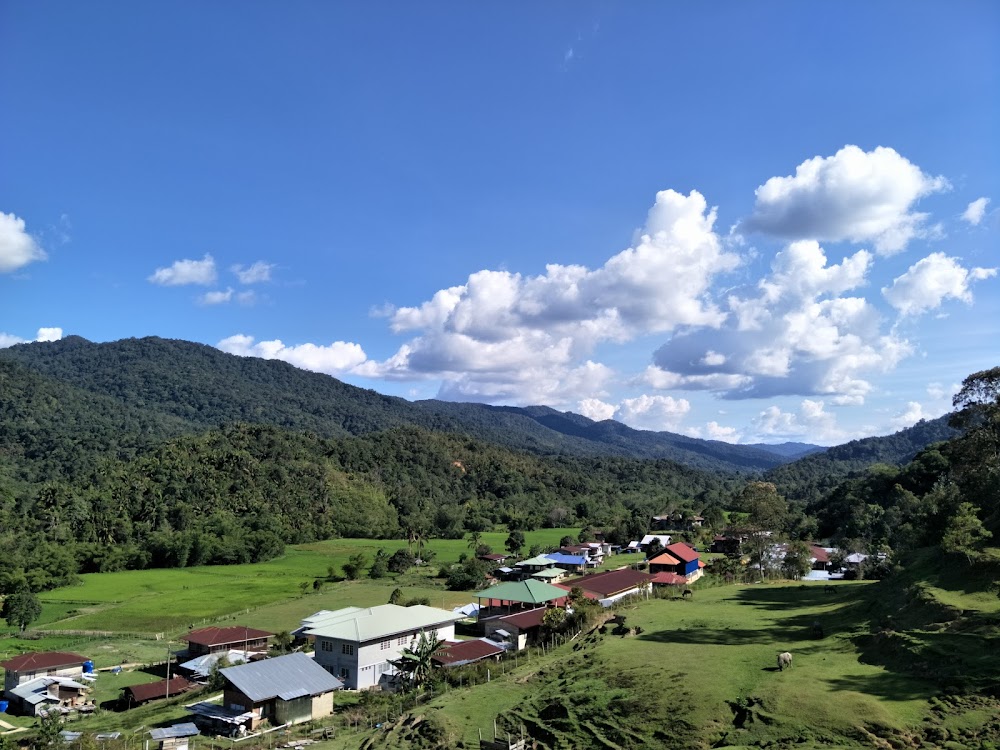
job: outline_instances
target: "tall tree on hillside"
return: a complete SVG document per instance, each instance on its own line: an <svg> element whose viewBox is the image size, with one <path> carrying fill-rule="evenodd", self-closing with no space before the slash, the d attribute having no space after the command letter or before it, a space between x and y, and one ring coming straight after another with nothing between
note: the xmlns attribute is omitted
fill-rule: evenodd
<svg viewBox="0 0 1000 750"><path fill-rule="evenodd" d="M766 577L768 568L772 562L772 549L781 536L787 511L787 503L778 493L775 485L767 482L754 481L747 484L738 499L739 509L747 514L745 529L747 536L746 546L751 558L751 563L757 567L761 581Z"/></svg>
<svg viewBox="0 0 1000 750"><path fill-rule="evenodd" d="M482 536L481 532L477 531L472 531L468 536L468 548L472 550L477 550L482 542Z"/></svg>
<svg viewBox="0 0 1000 750"><path fill-rule="evenodd" d="M957 412L951 419L952 426L965 429L965 434L949 444L947 452L952 461L952 471L967 500L973 500L980 505L985 517L985 527L995 532L1000 531L1000 366L972 374L963 381L962 387L952 400Z"/></svg>
<svg viewBox="0 0 1000 750"><path fill-rule="evenodd" d="M38 598L29 590L24 589L7 596L4 600L1 614L10 626L17 627L22 632L41 615L42 608Z"/></svg>
<svg viewBox="0 0 1000 750"><path fill-rule="evenodd" d="M525 538L523 532L519 530L512 530L505 542L505 547L511 554L515 555L519 554L520 550L525 546Z"/></svg>
<svg viewBox="0 0 1000 750"><path fill-rule="evenodd" d="M979 509L967 502L963 502L958 507L955 513L949 521L941 541L941 545L944 550L950 552L961 552L971 561L974 555L992 535L984 526L978 515Z"/></svg>

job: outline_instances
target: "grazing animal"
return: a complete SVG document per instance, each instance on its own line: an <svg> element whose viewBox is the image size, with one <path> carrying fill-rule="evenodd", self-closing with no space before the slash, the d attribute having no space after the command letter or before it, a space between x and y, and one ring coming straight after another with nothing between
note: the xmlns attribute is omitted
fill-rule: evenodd
<svg viewBox="0 0 1000 750"><path fill-rule="evenodd" d="M822 625L819 621L814 621L812 625L813 638L820 639L824 638L824 629Z"/></svg>
<svg viewBox="0 0 1000 750"><path fill-rule="evenodd" d="M689 589L685 589L682 593L682 598L687 599L689 599L693 597L693 591Z"/></svg>
<svg viewBox="0 0 1000 750"><path fill-rule="evenodd" d="M823 589L825 593L832 593L834 592L834 588L831 584L826 584Z"/></svg>
<svg viewBox="0 0 1000 750"><path fill-rule="evenodd" d="M783 652L777 655L777 664L779 671L783 671L786 667L791 669L792 665L792 654L788 652Z"/></svg>

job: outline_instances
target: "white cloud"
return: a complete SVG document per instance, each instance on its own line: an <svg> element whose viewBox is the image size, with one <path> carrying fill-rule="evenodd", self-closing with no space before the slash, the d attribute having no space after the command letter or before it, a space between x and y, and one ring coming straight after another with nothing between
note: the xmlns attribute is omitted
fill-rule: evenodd
<svg viewBox="0 0 1000 750"><path fill-rule="evenodd" d="M827 444L845 440L849 437L845 431L838 427L835 415L825 411L825 402L808 399L804 399L796 412L784 412L776 404L766 408L751 420L751 429L754 434L748 442L773 442L779 440L802 440L808 442Z"/></svg>
<svg viewBox="0 0 1000 750"><path fill-rule="evenodd" d="M231 287L224 290L211 291L204 294L199 298L200 303L204 305L214 305L225 304L231 301L234 291Z"/></svg>
<svg viewBox="0 0 1000 750"><path fill-rule="evenodd" d="M576 411L583 416L596 421L604 421L613 418L615 411L615 406L595 398L588 398L580 401L577 406Z"/></svg>
<svg viewBox="0 0 1000 750"><path fill-rule="evenodd" d="M729 426L723 426L713 420L706 424L705 431L705 439L718 440L731 443L738 443L743 435L737 428Z"/></svg>
<svg viewBox="0 0 1000 750"><path fill-rule="evenodd" d="M891 287L883 287L882 292L888 302L903 315L914 315L938 308L947 299L952 298L971 304L973 298L969 286L971 281L983 280L996 275L997 269L977 268L967 269L960 265L957 259L938 252L925 257L913 265L903 274L895 279Z"/></svg>
<svg viewBox="0 0 1000 750"><path fill-rule="evenodd" d="M280 340L263 341L255 343L254 337L242 334L236 334L220 341L216 346L221 350L232 354L270 359L279 359L302 369L334 375L348 373L366 361L367 357L359 344L337 341L325 346L308 343L299 345L287 346Z"/></svg>
<svg viewBox="0 0 1000 750"><path fill-rule="evenodd" d="M962 219L974 226L979 225L985 214L986 208L990 201L988 197L981 197L973 201L971 201L962 215Z"/></svg>
<svg viewBox="0 0 1000 750"><path fill-rule="evenodd" d="M611 371L586 359L600 341L624 342L641 333L670 331L685 325L720 326L726 315L708 296L714 277L739 265L739 256L725 251L713 229L715 213L697 191L685 196L668 189L659 193L635 245L617 254L595 271L582 266L548 265L544 275L529 276L503 271L482 270L469 276L465 284L440 290L420 306L395 308L390 318L392 331L418 333L385 362L367 364L365 370L374 377L443 379L442 397L499 399L520 403L534 403L543 394L565 406L595 395Z"/></svg>
<svg viewBox="0 0 1000 750"><path fill-rule="evenodd" d="M690 327L676 334L653 354L654 364L641 376L643 381L657 389L713 390L726 398L769 397L779 395L828 396L836 404L861 404L872 386L861 375L865 373L889 371L913 350L909 343L894 333L882 335L880 315L862 296L839 296L864 285L873 258L863 249L835 264L829 264L825 253L816 241L795 241L774 257L771 274L758 282L756 289L733 291L727 300L731 315L722 327L710 329Z"/></svg>
<svg viewBox="0 0 1000 750"><path fill-rule="evenodd" d="M63 336L63 329L59 327L43 327L38 329L35 337L32 341L39 342L51 342L60 340ZM28 343L32 339L27 339L11 334L0 332L0 348L6 348L17 344Z"/></svg>
<svg viewBox="0 0 1000 750"><path fill-rule="evenodd" d="M888 255L902 250L912 238L924 236L927 215L910 210L921 197L950 188L946 178L929 176L891 148L879 147L869 152L849 144L830 157L815 157L799 165L794 176L773 177L757 189L754 211L746 222L747 229L789 239L872 242L879 253Z"/></svg>
<svg viewBox="0 0 1000 750"><path fill-rule="evenodd" d="M158 268L147 280L152 283L167 286L175 286L192 284L205 285L212 285L216 280L217 276L215 262L211 255L207 254L200 261L188 259L175 261L171 266Z"/></svg>
<svg viewBox="0 0 1000 750"><path fill-rule="evenodd" d="M32 262L46 259L47 255L37 243L34 238L25 231L25 221L13 214L8 214L0 211L0 273L8 273L16 270Z"/></svg>
<svg viewBox="0 0 1000 750"><path fill-rule="evenodd" d="M275 268L275 264L264 262L266 261L257 261L247 268L240 264L232 266L230 270L235 274L241 284L251 284L271 281L271 272Z"/></svg>
<svg viewBox="0 0 1000 750"><path fill-rule="evenodd" d="M685 399L676 399L670 396L650 395L644 394L636 398L624 399L615 410L614 418L634 428L661 431L676 431L691 409L690 403Z"/></svg>
<svg viewBox="0 0 1000 750"><path fill-rule="evenodd" d="M236 299L239 304L246 306L253 306L258 300L257 294L252 290L245 290L236 294Z"/></svg>
<svg viewBox="0 0 1000 750"><path fill-rule="evenodd" d="M911 401L907 403L905 410L895 415L890 421L890 427L895 432L912 426L921 419L927 418L922 406L919 402Z"/></svg>

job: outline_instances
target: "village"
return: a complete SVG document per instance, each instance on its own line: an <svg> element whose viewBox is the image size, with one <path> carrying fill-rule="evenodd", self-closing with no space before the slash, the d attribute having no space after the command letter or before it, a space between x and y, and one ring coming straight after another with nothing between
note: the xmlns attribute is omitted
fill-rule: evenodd
<svg viewBox="0 0 1000 750"><path fill-rule="evenodd" d="M665 515L650 518L650 533L625 545L608 544L600 531L590 530L579 543L564 537L558 548L523 558L480 548L479 560L490 567L489 586L470 595L471 602L449 610L416 601L320 610L278 633L254 627L252 622L192 629L180 638L186 647L170 653L161 679L122 687L116 700L98 706L93 697L95 684L115 680L128 666L96 668L91 654L50 651L25 653L4 661L4 687L0 716L36 717L40 727L59 725L63 743L121 741L124 730L87 733L72 722L101 710L124 712L160 704L183 705L184 720L158 722L144 731L146 750L186 750L196 737L223 738L235 743L281 731L288 748L315 741L308 734L289 740L291 728L302 725L325 736L324 722L350 701L335 698L370 691L397 693L419 688L430 670L452 670L514 659L533 648L557 646L587 630L614 625L625 634L623 607L631 603L656 598L691 598L709 563L704 559L750 561L740 550L744 540L738 530L716 535L701 533L695 538L712 541L703 551L675 537L704 531L702 517ZM833 549L810 544L808 580L827 580L844 574L831 573ZM0 736L13 741L34 736L29 727L0 723ZM784 545L773 545L768 554L777 561L784 552Z"/></svg>

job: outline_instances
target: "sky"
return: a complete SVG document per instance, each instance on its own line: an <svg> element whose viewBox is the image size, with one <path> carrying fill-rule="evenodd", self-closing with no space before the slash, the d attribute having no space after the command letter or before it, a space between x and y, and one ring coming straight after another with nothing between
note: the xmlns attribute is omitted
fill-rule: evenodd
<svg viewBox="0 0 1000 750"><path fill-rule="evenodd" d="M77 334L95 342L153 335L201 342L241 356L273 358L395 396L520 405L542 404L636 427L741 443L799 441L828 445L900 429L946 412L964 376L1000 364L1000 4L993 2L568 2L526 3L36 2L4 0L0 16L0 346Z"/></svg>

